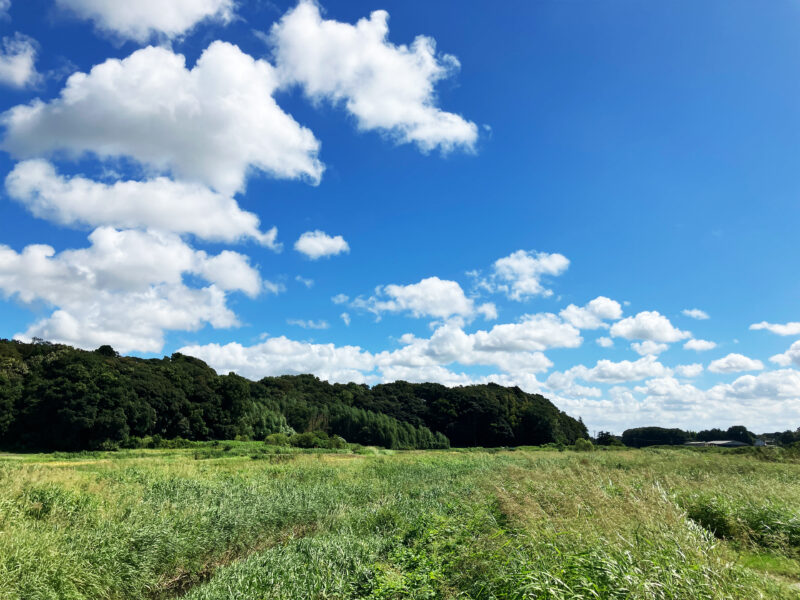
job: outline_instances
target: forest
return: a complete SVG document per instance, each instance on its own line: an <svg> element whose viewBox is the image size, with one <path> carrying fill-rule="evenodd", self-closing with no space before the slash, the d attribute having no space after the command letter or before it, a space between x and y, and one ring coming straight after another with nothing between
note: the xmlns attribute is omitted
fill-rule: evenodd
<svg viewBox="0 0 800 600"><path fill-rule="evenodd" d="M489 447L572 443L589 435L584 423L565 414L543 396L493 384L450 388L434 383L413 384L401 381L371 387L361 384L330 384L311 375L267 377L255 382L234 374L219 375L201 360L177 353L157 360L121 356L108 345L91 352L40 340L29 343L0 339L0 448L16 450L73 450L135 447L147 438L198 440L246 439L262 440L271 435L317 433L324 439L334 435L352 443L396 449L425 449L479 446Z"/></svg>

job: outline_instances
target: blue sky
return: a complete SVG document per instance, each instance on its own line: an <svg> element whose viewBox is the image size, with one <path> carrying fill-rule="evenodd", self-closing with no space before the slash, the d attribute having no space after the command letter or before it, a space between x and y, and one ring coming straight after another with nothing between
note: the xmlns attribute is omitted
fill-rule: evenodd
<svg viewBox="0 0 800 600"><path fill-rule="evenodd" d="M2 194L0 198L0 337L39 337L91 349L107 342L127 354L158 357L178 350L201 357L222 373L233 370L249 377L310 372L333 381L438 381L450 385L495 381L543 394L595 430L653 424L698 428L743 423L760 432L800 426L800 257L796 251L800 217L800 4L792 0L640 3L551 0L499 3L326 2L322 4L244 0L145 0L131 4L100 0L0 0L0 104Z"/></svg>

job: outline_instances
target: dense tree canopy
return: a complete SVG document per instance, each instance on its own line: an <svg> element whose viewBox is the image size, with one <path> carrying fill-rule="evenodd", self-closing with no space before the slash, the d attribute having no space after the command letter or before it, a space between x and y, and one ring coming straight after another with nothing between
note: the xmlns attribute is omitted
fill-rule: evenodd
<svg viewBox="0 0 800 600"><path fill-rule="evenodd" d="M145 435L195 440L228 439L238 436L260 440L273 433L321 431L354 442L396 448L441 448L450 446L487 446L565 443L588 437L584 424L560 411L544 397L493 384L450 388L437 384L413 384L400 381L386 385L330 384L310 375L270 377L254 382L234 374L218 375L201 360L177 353L159 360L119 356L109 345L90 352L40 341L30 344L0 339L0 446L7 448L48 449L81 449L114 446Z"/></svg>

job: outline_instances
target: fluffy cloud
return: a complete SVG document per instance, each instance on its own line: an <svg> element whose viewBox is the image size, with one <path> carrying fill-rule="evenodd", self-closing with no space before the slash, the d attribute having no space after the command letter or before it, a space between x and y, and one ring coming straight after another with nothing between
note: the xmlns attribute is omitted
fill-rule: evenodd
<svg viewBox="0 0 800 600"><path fill-rule="evenodd" d="M765 321L750 325L749 330L767 330L775 334L783 336L789 336L800 335L800 322L791 322L784 324L774 324Z"/></svg>
<svg viewBox="0 0 800 600"><path fill-rule="evenodd" d="M304 232L294 244L295 250L305 255L312 260L349 252L350 249L348 244L341 235L331 236L320 230Z"/></svg>
<svg viewBox="0 0 800 600"><path fill-rule="evenodd" d="M622 317L622 308L620 303L603 296L599 296L582 307L571 304L559 313L564 320L581 329L596 329L609 326L603 320L616 320Z"/></svg>
<svg viewBox="0 0 800 600"><path fill-rule="evenodd" d="M641 342L633 342L630 347L637 353L642 356L651 355L657 355L665 351L669 348L669 344L660 343L648 340Z"/></svg>
<svg viewBox="0 0 800 600"><path fill-rule="evenodd" d="M278 69L285 83L301 85L308 96L314 100L327 99L335 103L342 103L357 120L360 129L382 131L401 143L414 143L425 152L437 148L447 152L457 147L472 149L477 139L477 126L455 114L437 108L434 87L438 81L451 75L460 65L454 56L436 54L434 40L424 36L417 37L411 46L395 45L388 41L388 13L379 9L355 25L322 19L318 5L309 0L301 0L297 7L290 11L272 28L270 36Z"/></svg>
<svg viewBox="0 0 800 600"><path fill-rule="evenodd" d="M60 176L49 162L38 159L18 163L6 179L6 188L10 196L24 205L36 216L64 225L110 226L120 228L148 228L179 233L188 233L207 240L232 242L246 237L276 250L281 248L276 242L277 230L273 228L265 233L260 231L258 218L255 214L242 211L233 198L217 193L202 185L176 181L163 177L142 181L123 181L107 184L76 176L69 178Z"/></svg>
<svg viewBox="0 0 800 600"><path fill-rule="evenodd" d="M698 363L692 363L694 364L680 365L675 367L675 371L682 377L691 378L696 377L702 373L704 369L702 364Z"/></svg>
<svg viewBox="0 0 800 600"><path fill-rule="evenodd" d="M11 0L0 0L0 18L6 18L11 5Z"/></svg>
<svg viewBox="0 0 800 600"><path fill-rule="evenodd" d="M373 369L374 359L372 355L356 346L336 346L332 344L316 344L294 341L282 336L268 339L257 345L245 347L238 343L185 346L179 352L200 358L222 373L233 371L243 376L255 379L270 376L312 373L324 379L335 382L367 382L364 373Z"/></svg>
<svg viewBox="0 0 800 600"><path fill-rule="evenodd" d="M716 348L717 344L711 341L700 339L689 339L683 346L684 349L698 351L707 351Z"/></svg>
<svg viewBox="0 0 800 600"><path fill-rule="evenodd" d="M607 383L618 383L643 379L649 377L664 376L670 374L670 370L659 362L655 356L649 355L635 361L624 360L619 362L615 362L605 359L599 360L593 368L587 368L580 365L569 370L577 376L587 381Z"/></svg>
<svg viewBox="0 0 800 600"><path fill-rule="evenodd" d="M81 18L93 21L100 30L112 33L123 38L144 42L156 35L172 38L182 35L202 20L211 20L226 23L233 19L234 0L152 0L119 1L97 0L56 0L57 5L74 13Z"/></svg>
<svg viewBox="0 0 800 600"><path fill-rule="evenodd" d="M375 295L368 298L358 298L351 304L358 308L362 308L379 315L385 312L396 313L407 312L418 318L429 317L444 319L455 316L471 318L481 313L487 319L497 318L496 307L490 303L477 306L472 299L467 297L460 285L456 281L444 280L437 277L431 277L414 284L404 285L391 284L377 287Z"/></svg>
<svg viewBox="0 0 800 600"><path fill-rule="evenodd" d="M743 355L735 353L731 353L724 357L713 361L709 365L708 370L715 373L729 373L745 371L761 370L764 368L763 364L760 360L752 359Z"/></svg>
<svg viewBox="0 0 800 600"><path fill-rule="evenodd" d="M321 330L328 329L330 326L328 322L324 320L320 320L316 321L312 320L294 319L287 319L287 324L297 326L306 329L314 329Z"/></svg>
<svg viewBox="0 0 800 600"><path fill-rule="evenodd" d="M206 324L216 327L230 327L238 324L236 317L226 305L226 291L239 291L255 297L262 289L262 280L243 255L228 251L213 255L194 250L174 235L151 232L119 231L112 228L98 228L89 236L90 248L64 251L58 254L49 246L32 244L19 253L0 245L0 291L6 298L13 297L24 303L42 302L56 308L52 314L31 326L21 337L28 338L35 336L88 348L108 343L123 352L131 351L158 352L163 347L165 330L196 330ZM211 284L202 288L192 288L183 283L184 275L195 275Z"/></svg>
<svg viewBox="0 0 800 600"><path fill-rule="evenodd" d="M243 189L247 170L259 170L280 178L304 177L316 183L324 168L317 158L319 144L313 134L280 109L271 95L279 84L273 66L262 60L255 60L230 43L214 42L203 53L192 70L186 69L184 57L165 48L149 47L135 52L123 60L110 59L86 73L76 73L69 78L59 97L49 102L39 100L12 108L1 117L6 129L4 149L19 157L34 157L59 151L75 156L90 152L102 158L129 157L153 170L170 171L179 178L202 182L227 195Z"/></svg>
<svg viewBox="0 0 800 600"><path fill-rule="evenodd" d="M610 332L612 336L628 339L647 340L654 342L669 343L675 342L691 336L690 332L679 330L673 326L668 319L656 311L643 311L632 317L628 317L617 322L612 326Z"/></svg>
<svg viewBox="0 0 800 600"><path fill-rule="evenodd" d="M756 401L755 407L763 403L765 409L776 400L790 399L795 401L793 408L797 408L800 401L800 372L790 369L784 369L762 373L757 375L743 375L730 384L721 384L713 387L709 392L710 396L717 399L730 398L741 400ZM785 418L791 419L789 410Z"/></svg>
<svg viewBox="0 0 800 600"><path fill-rule="evenodd" d="M349 314L350 313L344 312L342 313L341 313L340 317L346 326L349 326L351 322L351 318Z"/></svg>
<svg viewBox="0 0 800 600"><path fill-rule="evenodd" d="M552 291L544 287L541 282L542 277L549 275L556 276L564 272L569 266L569 260L561 254L538 253L519 250L494 262L492 274L487 278L479 281L479 286L489 291L505 293L510 299L520 301L525 300L533 296L552 296Z"/></svg>
<svg viewBox="0 0 800 600"><path fill-rule="evenodd" d="M683 309L682 314L691 318L699 320L706 320L710 318L708 314L704 311L696 308L692 309Z"/></svg>
<svg viewBox="0 0 800 600"><path fill-rule="evenodd" d="M14 37L4 37L2 41L2 50L0 50L0 83L13 87L20 88L33 84L39 81L41 77L35 68L36 54L36 47L32 39L17 33ZM0 16L9 7L0 5Z"/></svg>
<svg viewBox="0 0 800 600"><path fill-rule="evenodd" d="M596 343L600 346L604 348L608 348L613 346L614 344L613 340L611 338L603 336L596 339Z"/></svg>
<svg viewBox="0 0 800 600"><path fill-rule="evenodd" d="M794 364L800 367L800 341L795 341L786 352L772 356L769 360L781 366L785 367Z"/></svg>

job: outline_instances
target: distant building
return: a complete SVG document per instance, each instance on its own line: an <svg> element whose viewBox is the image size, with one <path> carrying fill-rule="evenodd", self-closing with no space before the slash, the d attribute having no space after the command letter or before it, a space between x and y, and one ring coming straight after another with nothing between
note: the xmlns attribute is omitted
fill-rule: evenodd
<svg viewBox="0 0 800 600"><path fill-rule="evenodd" d="M765 438L759 438L754 441L754 446L763 447L768 447L775 446L775 442L773 439Z"/></svg>

